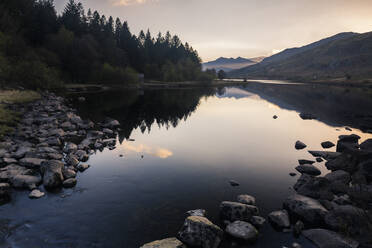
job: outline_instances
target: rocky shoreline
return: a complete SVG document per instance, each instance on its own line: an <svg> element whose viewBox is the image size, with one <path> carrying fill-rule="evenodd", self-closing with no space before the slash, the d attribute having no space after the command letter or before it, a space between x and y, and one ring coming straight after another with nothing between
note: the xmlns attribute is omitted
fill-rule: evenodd
<svg viewBox="0 0 372 248"><path fill-rule="evenodd" d="M315 157L317 162L326 161L325 165L330 172L320 177L321 171L314 165L315 161L305 160L299 160L299 165L295 168L301 175L293 188L295 192L283 201L283 208L270 213L267 218L274 229L281 232L292 232L295 237L302 235L314 243L319 248L343 248L372 247L372 138L359 144L359 136L352 134L350 135L341 135L338 140L336 152L325 151L308 151ZM217 248L223 239L233 239L238 242L251 243L260 238L259 230L265 223L266 219L260 216L253 195L239 195L235 202L225 201L220 204L220 222L223 227L219 227L205 217L206 210L190 210L186 219L177 236L145 244L140 248L183 248L188 247ZM295 149L303 149L307 146L298 140L295 145ZM323 142L322 147L326 149L335 146L330 142ZM290 247L297 248L302 246L295 241ZM295 172L290 174L295 177Z"/></svg>
<svg viewBox="0 0 372 248"><path fill-rule="evenodd" d="M52 93L44 92L40 100L27 104L11 105L7 106L20 113L23 117L12 134L8 134L0 144L0 203L6 203L11 201L12 189L24 189L30 191L29 198L39 198L45 195L45 190L52 190L63 187L68 188L74 187L77 183L76 176L90 167L86 163L93 152L107 147L113 149L116 143L116 132L120 124L116 120L108 119L103 123L94 123L89 120L83 120L76 114L76 110L68 106L65 99ZM78 100L84 101L84 98Z"/></svg>

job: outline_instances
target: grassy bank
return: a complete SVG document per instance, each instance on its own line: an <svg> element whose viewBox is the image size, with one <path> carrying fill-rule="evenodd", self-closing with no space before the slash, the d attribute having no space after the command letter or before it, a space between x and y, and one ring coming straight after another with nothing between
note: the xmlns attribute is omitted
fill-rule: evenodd
<svg viewBox="0 0 372 248"><path fill-rule="evenodd" d="M29 102L34 101L40 98L40 94L34 91L29 91L7 90L0 90L0 139L2 139L5 134L13 131L16 124L20 117L20 113L9 109L8 106L14 104L20 104Z"/></svg>

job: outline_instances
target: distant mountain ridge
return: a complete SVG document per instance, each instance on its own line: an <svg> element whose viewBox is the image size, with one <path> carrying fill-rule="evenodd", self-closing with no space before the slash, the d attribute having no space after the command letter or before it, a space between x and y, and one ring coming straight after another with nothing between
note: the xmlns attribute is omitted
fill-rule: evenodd
<svg viewBox="0 0 372 248"><path fill-rule="evenodd" d="M233 58L229 58L221 57L213 61L207 62L202 64L204 70L208 69L223 70L227 72L233 70L242 68L251 65L255 64L261 61L265 57L249 58L249 59L241 57Z"/></svg>
<svg viewBox="0 0 372 248"><path fill-rule="evenodd" d="M293 80L313 81L336 80L351 80L349 79L362 80L372 78L372 32L360 34L348 32L349 33L341 33L318 41L302 47L287 49L279 53L264 59L259 63L228 72L228 76L241 78L245 77L250 78L286 79Z"/></svg>

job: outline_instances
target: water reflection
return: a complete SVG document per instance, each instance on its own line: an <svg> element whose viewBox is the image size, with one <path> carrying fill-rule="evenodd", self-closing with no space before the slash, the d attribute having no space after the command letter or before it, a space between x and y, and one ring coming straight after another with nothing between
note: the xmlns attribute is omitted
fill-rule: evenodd
<svg viewBox="0 0 372 248"><path fill-rule="evenodd" d="M140 154L142 157L144 153L145 154L146 154L155 156L159 158L165 159L173 155L172 151L168 150L170 149L155 147L151 147L145 144L141 144L135 145L125 142L120 146L120 150L117 151L123 151L126 153L130 153L132 152Z"/></svg>

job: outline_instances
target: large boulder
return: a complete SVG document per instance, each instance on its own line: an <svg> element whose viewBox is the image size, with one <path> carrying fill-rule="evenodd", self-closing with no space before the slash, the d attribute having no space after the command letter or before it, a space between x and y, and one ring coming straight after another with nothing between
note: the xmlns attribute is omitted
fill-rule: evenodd
<svg viewBox="0 0 372 248"><path fill-rule="evenodd" d="M220 213L221 219L231 221L241 220L244 221L249 221L253 215L258 215L258 208L254 206L236 202L225 201L220 204Z"/></svg>
<svg viewBox="0 0 372 248"><path fill-rule="evenodd" d="M307 174L311 175L316 176L321 174L321 172L318 168L311 164L303 164L298 166L297 165L296 170L299 172L303 174Z"/></svg>
<svg viewBox="0 0 372 248"><path fill-rule="evenodd" d="M60 161L54 160L51 160L44 162L41 167L41 170L43 174L43 181L44 187L48 188L49 189L56 188L61 186L64 180L62 170L63 172L64 167L64 163Z"/></svg>
<svg viewBox="0 0 372 248"><path fill-rule="evenodd" d="M186 246L180 241L176 238L166 238L166 239L154 241L150 243L145 244L139 248L186 248Z"/></svg>
<svg viewBox="0 0 372 248"><path fill-rule="evenodd" d="M335 232L329 230L323 229L310 229L308 230L302 231L302 233L306 238L310 240L314 243L320 248L356 248L360 245L354 240L346 238Z"/></svg>
<svg viewBox="0 0 372 248"><path fill-rule="evenodd" d="M312 198L297 194L293 194L286 199L283 204L284 208L288 210L290 214L297 218L301 220L306 224L310 226L321 225L324 221L325 216L329 211L323 207L320 202Z"/></svg>
<svg viewBox="0 0 372 248"><path fill-rule="evenodd" d="M240 239L247 241L252 241L256 240L258 236L258 232L256 228L251 224L247 222L241 221L233 221L235 222L231 223L226 227L225 231L231 236L235 238Z"/></svg>
<svg viewBox="0 0 372 248"><path fill-rule="evenodd" d="M223 231L219 227L215 225L205 217L197 216L190 216L186 218L186 219L181 229L178 234L178 239L187 245L192 247L209 248L217 248L222 240L223 235Z"/></svg>
<svg viewBox="0 0 372 248"><path fill-rule="evenodd" d="M318 199L323 199L332 200L333 198L333 194L331 191L331 185L329 181L325 178L319 177L314 177L304 174L299 178L299 179L294 186L295 191L296 190L298 194Z"/></svg>
<svg viewBox="0 0 372 248"><path fill-rule="evenodd" d="M286 210L277 210L279 211L274 211L269 214L268 217L268 218L270 222L274 227L282 229L285 228L289 228L290 226L290 221L288 213Z"/></svg>
<svg viewBox="0 0 372 248"><path fill-rule="evenodd" d="M358 162L358 158L355 156L354 156L351 154L344 153L334 159L330 160L325 163L325 165L329 170L334 171L338 170L342 170L346 171L350 173L355 171L357 168Z"/></svg>
<svg viewBox="0 0 372 248"><path fill-rule="evenodd" d="M25 157L27 158L22 158L19 162L19 164L25 167L33 169L39 169L42 163L42 162L46 161L43 159L35 158Z"/></svg>
<svg viewBox="0 0 372 248"><path fill-rule="evenodd" d="M359 148L358 141L360 138L360 136L353 134L349 135L343 135L339 136L339 141L338 139L336 150L337 152L348 153L354 153L359 151Z"/></svg>
<svg viewBox="0 0 372 248"><path fill-rule="evenodd" d="M325 175L324 178L325 178L332 183L335 182L340 182L346 184L350 182L351 178L350 174L348 172L341 170L338 170L331 172Z"/></svg>
<svg viewBox="0 0 372 248"><path fill-rule="evenodd" d="M256 202L255 197L254 197L250 195L245 194L243 195L239 195L237 196L237 200L240 204L241 203L249 205L256 205Z"/></svg>

